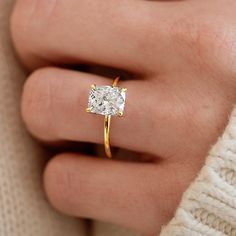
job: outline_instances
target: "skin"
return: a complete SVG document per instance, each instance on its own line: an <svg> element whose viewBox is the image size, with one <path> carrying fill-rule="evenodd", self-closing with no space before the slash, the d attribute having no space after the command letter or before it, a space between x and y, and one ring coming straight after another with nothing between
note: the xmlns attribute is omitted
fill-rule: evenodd
<svg viewBox="0 0 236 236"><path fill-rule="evenodd" d="M229 115L236 101L236 19L235 14L236 0L210 0L162 1L118 0L17 0L12 16L11 26L14 45L24 65L32 72L25 84L22 100L22 116L30 132L36 137L45 142L69 141L103 143L103 117L89 114L85 112L90 84L104 85L112 83L112 78L62 68L76 64L99 65L129 72L136 76L121 82L120 86L128 88L126 109L124 117L112 119L111 141L113 146L138 152L142 161L136 162L111 161L100 157L93 158L84 154L63 152L52 158L45 169L44 176L45 189L52 206L67 214L80 217L86 217L110 222L134 229L146 235L156 235L160 230L173 216L183 193L197 174L204 162L210 148L222 133L228 121ZM151 157L151 161L144 162Z"/></svg>

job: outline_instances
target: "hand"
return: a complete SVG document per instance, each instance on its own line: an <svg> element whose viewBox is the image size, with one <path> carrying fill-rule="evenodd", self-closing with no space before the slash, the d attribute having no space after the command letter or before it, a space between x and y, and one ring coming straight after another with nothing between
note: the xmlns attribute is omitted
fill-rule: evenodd
<svg viewBox="0 0 236 236"><path fill-rule="evenodd" d="M143 153L139 156L145 160L147 156L152 156L152 162L132 163L91 157L76 153L62 153L51 160L46 168L44 178L46 192L52 204L61 211L71 215L92 218L111 222L135 229L146 234L154 234L171 219L184 191L200 169L209 150L223 130L232 107L236 100L236 33L235 0L213 0L183 1L97 0L17 0L12 18L12 32L15 46L24 64L33 71L26 83L23 91L22 112L25 123L32 134L44 141L60 141L67 140L103 144L103 117L85 113L90 85L94 83L98 85L111 85L111 78L88 73L59 68L60 65L87 64L100 65L130 72L136 76L129 80L120 82L120 86L129 88L125 114L123 118L112 119L111 145Z"/></svg>

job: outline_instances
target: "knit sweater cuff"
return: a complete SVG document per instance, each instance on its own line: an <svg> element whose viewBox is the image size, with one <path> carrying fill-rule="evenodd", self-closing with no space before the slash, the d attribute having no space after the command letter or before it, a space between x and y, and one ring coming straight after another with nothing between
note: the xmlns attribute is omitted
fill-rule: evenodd
<svg viewBox="0 0 236 236"><path fill-rule="evenodd" d="M169 224L162 229L161 236L198 236L206 235L223 236L227 235L232 236L236 236L236 107L235 107L230 118L229 123L224 132L215 145L211 149L207 158L205 166L203 167L198 176L184 194L181 202L176 212L175 216Z"/></svg>

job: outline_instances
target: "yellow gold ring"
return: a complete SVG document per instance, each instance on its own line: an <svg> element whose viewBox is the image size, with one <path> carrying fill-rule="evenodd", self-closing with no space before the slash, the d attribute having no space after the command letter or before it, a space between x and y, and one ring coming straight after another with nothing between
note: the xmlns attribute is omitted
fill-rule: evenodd
<svg viewBox="0 0 236 236"><path fill-rule="evenodd" d="M105 116L104 121L104 142L105 152L107 157L111 159L112 155L110 144L110 135L111 117L114 116L123 116L124 112L126 96L127 89L125 88L121 88L117 86L119 81L120 77L118 77L114 79L112 86L100 86L94 85L96 84L91 85L91 89L89 95L87 112L92 113L93 113Z"/></svg>

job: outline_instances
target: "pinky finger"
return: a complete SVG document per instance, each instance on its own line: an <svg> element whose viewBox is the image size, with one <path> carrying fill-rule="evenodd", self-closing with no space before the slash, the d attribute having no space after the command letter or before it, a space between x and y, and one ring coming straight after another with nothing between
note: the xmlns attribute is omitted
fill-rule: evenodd
<svg viewBox="0 0 236 236"><path fill-rule="evenodd" d="M70 215L95 219L117 224L125 227L134 229L140 232L150 234L157 233L163 224L167 223L170 219L179 201L181 195L182 189L186 187L186 180L181 184L176 185L176 174L171 175L167 168L174 168L167 165L163 166L154 164L126 163L101 159L97 159L77 154L68 154L60 155L51 160L48 165L45 172L44 181L47 194L53 206L63 212Z"/></svg>

